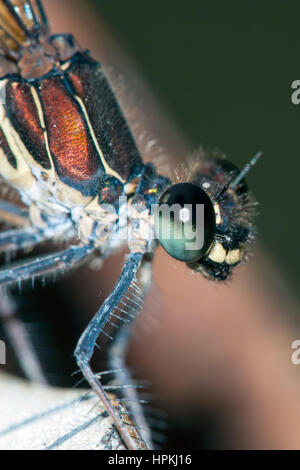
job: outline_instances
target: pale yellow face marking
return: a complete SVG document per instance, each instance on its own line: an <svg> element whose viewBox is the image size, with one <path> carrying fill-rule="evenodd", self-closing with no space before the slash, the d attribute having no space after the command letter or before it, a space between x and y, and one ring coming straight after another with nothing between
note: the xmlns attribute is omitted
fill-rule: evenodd
<svg viewBox="0 0 300 470"><path fill-rule="evenodd" d="M82 110L92 138L94 144L97 151L99 155L104 168L107 175L114 177L124 184L125 180L115 171L111 168L110 168L105 159L96 137L92 126L86 109L84 104L82 100L79 96L75 95L74 97L79 104Z"/></svg>
<svg viewBox="0 0 300 470"><path fill-rule="evenodd" d="M220 264L224 262L226 258L226 250L225 250L220 242L215 242L211 250L208 255L208 258L213 261Z"/></svg>
<svg viewBox="0 0 300 470"><path fill-rule="evenodd" d="M214 205L214 209L216 217L216 223L217 225L221 225L223 223L220 212L220 207L218 203L215 203Z"/></svg>
<svg viewBox="0 0 300 470"><path fill-rule="evenodd" d="M230 264L235 264L242 260L242 256L243 254L241 249L232 249L234 250L230 250L227 255L225 260L227 264L232 265Z"/></svg>

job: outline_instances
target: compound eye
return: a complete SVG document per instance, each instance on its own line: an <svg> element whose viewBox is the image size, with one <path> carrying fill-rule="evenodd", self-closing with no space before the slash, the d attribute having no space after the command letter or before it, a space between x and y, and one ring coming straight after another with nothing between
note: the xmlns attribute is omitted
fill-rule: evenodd
<svg viewBox="0 0 300 470"><path fill-rule="evenodd" d="M160 243L167 253L176 259L185 262L197 261L205 255L209 249L214 239L216 224L214 208L211 200L204 190L197 185L190 183L181 183L170 186L160 198L158 209L155 214L155 224L156 234Z"/></svg>

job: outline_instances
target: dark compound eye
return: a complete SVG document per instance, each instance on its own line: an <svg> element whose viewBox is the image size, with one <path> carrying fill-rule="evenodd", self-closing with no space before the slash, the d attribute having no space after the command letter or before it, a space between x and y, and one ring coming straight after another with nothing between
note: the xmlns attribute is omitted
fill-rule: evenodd
<svg viewBox="0 0 300 470"><path fill-rule="evenodd" d="M213 205L211 200L204 190L195 184L189 183L181 183L170 186L159 199L159 207L155 214L155 223L156 233L160 243L165 250L175 259L185 262L197 261L205 255L213 242L216 226L215 214Z"/></svg>

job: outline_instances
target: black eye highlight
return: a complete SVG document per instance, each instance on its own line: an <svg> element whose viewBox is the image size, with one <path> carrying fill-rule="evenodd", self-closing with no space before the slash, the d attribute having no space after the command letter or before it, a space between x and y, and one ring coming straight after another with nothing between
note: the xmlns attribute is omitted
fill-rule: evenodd
<svg viewBox="0 0 300 470"><path fill-rule="evenodd" d="M164 192L159 201L159 208L155 215L155 223L156 233L160 243L167 253L176 259L185 262L190 262L198 260L206 254L212 243L214 238L216 227L216 219L213 204L206 192L198 185L191 183L179 183L171 186Z"/></svg>

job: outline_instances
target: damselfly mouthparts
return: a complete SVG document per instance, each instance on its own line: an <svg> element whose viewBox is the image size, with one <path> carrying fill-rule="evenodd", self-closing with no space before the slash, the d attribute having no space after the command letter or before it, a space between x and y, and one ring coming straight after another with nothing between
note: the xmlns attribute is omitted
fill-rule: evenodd
<svg viewBox="0 0 300 470"><path fill-rule="evenodd" d="M17 190L28 211L24 211L4 201L0 201L0 218L18 227L0 234L0 251L31 249L46 240L79 241L64 250L6 267L0 271L0 287L7 286L59 270L68 270L91 258L95 252L105 258L123 244L128 243L129 252L119 279L110 294L82 334L75 351L76 360L83 375L93 390L103 402L112 417L125 445L130 449L137 448L139 436L133 436L125 422L121 418L101 381L101 375L93 373L90 363L99 335L111 336L105 330L107 325L118 322L120 327L110 350L110 361L121 385L129 384L130 377L123 367L131 323L140 309L151 280L151 263L155 249L159 243L173 257L212 280L226 280L236 266L246 258L246 246L254 236L253 215L253 199L248 190L244 177L261 154L256 155L241 172L225 159L214 157L198 160L187 181L182 178L172 183L170 179L159 174L153 164L144 164L124 116L100 64L92 59L88 51L83 50L71 34L50 35L46 14L39 0L0 0L0 82L3 100L0 110L0 175L5 182ZM143 414L132 393L128 390L129 406L138 429L143 427ZM149 445L150 440L141 433Z"/></svg>

